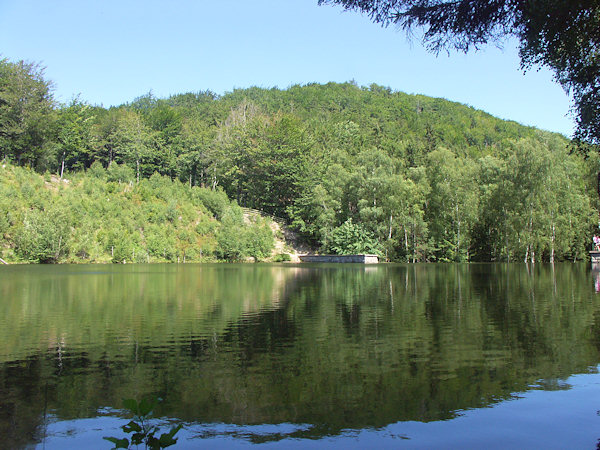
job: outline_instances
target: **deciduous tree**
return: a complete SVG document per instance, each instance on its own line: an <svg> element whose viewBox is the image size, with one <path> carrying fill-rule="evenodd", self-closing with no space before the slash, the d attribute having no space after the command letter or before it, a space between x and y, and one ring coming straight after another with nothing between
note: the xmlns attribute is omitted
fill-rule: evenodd
<svg viewBox="0 0 600 450"><path fill-rule="evenodd" d="M10 62L6 59L0 59L0 155L4 158L9 158L20 164L25 164L42 169L46 169L49 162L47 149L52 133L51 125L54 118L53 113L54 102L51 90L53 85L43 77L43 70L39 65L22 61L14 63Z"/></svg>

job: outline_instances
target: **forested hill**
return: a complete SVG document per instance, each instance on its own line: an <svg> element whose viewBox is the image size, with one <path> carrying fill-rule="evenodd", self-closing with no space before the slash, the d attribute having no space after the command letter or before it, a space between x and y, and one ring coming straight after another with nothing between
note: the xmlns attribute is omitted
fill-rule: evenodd
<svg viewBox="0 0 600 450"><path fill-rule="evenodd" d="M418 95L409 95L376 85L361 88L352 83L311 84L284 89L241 88L220 97L210 92L187 93L160 100L149 94L119 107L105 109L76 100L67 105L55 106L46 81L35 66L4 61L0 65L0 145L5 160L65 176L89 169L95 161L105 169L125 164L135 185L157 173L188 184L223 191L239 204L282 217L325 252L376 252L390 260L405 261L568 259L583 258L597 217L595 178L597 159L593 156L585 160L569 152L564 136L504 121L464 105Z"/></svg>

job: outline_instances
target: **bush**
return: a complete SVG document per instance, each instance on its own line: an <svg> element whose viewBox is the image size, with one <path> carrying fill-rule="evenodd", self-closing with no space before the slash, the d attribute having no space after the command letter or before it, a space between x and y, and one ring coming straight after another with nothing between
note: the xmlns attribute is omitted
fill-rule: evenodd
<svg viewBox="0 0 600 450"><path fill-rule="evenodd" d="M68 219L66 215L61 210L55 209L50 209L47 211L42 211L35 209L27 212L25 216L22 228L18 234L16 242L16 251L18 255L24 259L32 262L49 263L54 263L58 261L69 253L68 245L70 230Z"/></svg>
<svg viewBox="0 0 600 450"><path fill-rule="evenodd" d="M107 181L112 182L126 183L135 181L135 174L133 169L129 167L125 164L112 163L109 167L107 171Z"/></svg>
<svg viewBox="0 0 600 450"><path fill-rule="evenodd" d="M273 232L267 223L263 220L246 227L245 233L246 251L248 255L253 257L257 260L263 259L269 256L274 246Z"/></svg>
<svg viewBox="0 0 600 450"><path fill-rule="evenodd" d="M278 254L273 257L273 262L287 262L291 261L291 255L286 253L280 253L282 254Z"/></svg>
<svg viewBox="0 0 600 450"><path fill-rule="evenodd" d="M235 220L235 218L230 215L226 215L223 220L220 228L217 234L217 248L216 253L218 258L230 261L240 260L246 256L246 248L244 236L243 224Z"/></svg>
<svg viewBox="0 0 600 450"><path fill-rule="evenodd" d="M220 220L224 217L227 211L231 206L231 202L225 193L221 189L213 190L205 188L194 187L192 197L195 202L204 206L212 213L214 217Z"/></svg>
<svg viewBox="0 0 600 450"><path fill-rule="evenodd" d="M107 172L104 168L101 162L97 161L95 161L90 167L87 172L89 175L95 178L101 179L105 179L107 174Z"/></svg>
<svg viewBox="0 0 600 450"><path fill-rule="evenodd" d="M361 224L352 223L352 219L348 219L345 223L334 229L331 234L331 239L327 250L339 255L360 254L375 254L381 256L382 252L381 245L377 239Z"/></svg>
<svg viewBox="0 0 600 450"><path fill-rule="evenodd" d="M273 233L267 223L262 220L248 224L244 224L240 208L232 208L226 212L217 236L218 247L216 252L218 257L229 261L241 260L250 256L255 258L256 260L263 259L269 256L274 245Z"/></svg>

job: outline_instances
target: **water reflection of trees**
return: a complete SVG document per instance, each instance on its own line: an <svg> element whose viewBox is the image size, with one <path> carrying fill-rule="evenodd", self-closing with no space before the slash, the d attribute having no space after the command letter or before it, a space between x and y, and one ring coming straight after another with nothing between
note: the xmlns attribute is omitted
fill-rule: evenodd
<svg viewBox="0 0 600 450"><path fill-rule="evenodd" d="M85 335L79 328L57 327L54 333L72 339L59 358L58 351L35 347L40 337L34 333L32 351L3 364L0 370L0 395L4 400L0 415L0 435L13 437L13 445L34 436L44 403L61 418L92 417L99 406L119 406L121 399L154 393L166 399L157 412L187 421L250 424L290 422L314 425L295 433L316 437L350 428L379 427L402 420L435 420L453 418L460 410L488 405L537 384L541 386L562 385L558 380L598 365L600 312L593 300L593 288L588 268L582 265L535 266L527 269L522 265L402 265L372 268L331 266L275 269L257 266L231 279L228 267L204 274L198 272L169 277L150 277L132 287L125 283L120 289L137 301L123 304L113 318L105 309L115 303L102 296L103 305L77 305L78 324L100 342L85 349L74 344ZM117 322L104 329L94 329L94 315ZM83 293L68 284L58 288L66 299ZM111 335L127 325L130 338L111 342ZM115 284L100 285L115 298ZM19 422L20 429L9 429L12 422Z"/></svg>

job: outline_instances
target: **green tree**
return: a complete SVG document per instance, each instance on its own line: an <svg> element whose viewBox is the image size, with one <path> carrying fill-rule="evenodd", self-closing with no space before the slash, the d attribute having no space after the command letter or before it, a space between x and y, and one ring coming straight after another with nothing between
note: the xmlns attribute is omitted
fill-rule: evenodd
<svg viewBox="0 0 600 450"><path fill-rule="evenodd" d="M52 133L53 112L54 102L51 90L53 85L44 78L43 69L38 65L21 61L14 63L10 62L6 59L0 59L0 151L3 159L9 158L19 164L27 164L36 168L45 169L49 164L48 146Z"/></svg>
<svg viewBox="0 0 600 450"><path fill-rule="evenodd" d="M287 213L292 225L301 232L327 249L330 238L331 231L346 220L347 216L345 201L352 173L350 160L344 151L334 148L327 151L313 152L314 156L304 179L299 180L298 185L299 192L292 205L287 208Z"/></svg>
<svg viewBox="0 0 600 450"><path fill-rule="evenodd" d="M260 127L265 118L255 104L244 99L236 108L232 109L228 117L219 125L214 142L209 151L211 179L211 186L213 190L221 182L229 196L236 199L239 204L243 204L244 190L248 182L248 172L250 164L249 150L253 144L252 139L256 129Z"/></svg>
<svg viewBox="0 0 600 450"><path fill-rule="evenodd" d="M589 196L585 191L582 163L578 155L568 155L564 145L549 137L545 145L528 139L513 141L505 148L501 159L489 156L479 160L481 189L480 204L480 214L473 228L474 247L476 258L486 260L494 259L534 261L538 259L553 261L559 259L576 259L584 256L584 248L589 239L588 234L596 216L589 202Z"/></svg>
<svg viewBox="0 0 600 450"><path fill-rule="evenodd" d="M246 185L246 205L253 207L258 207L270 213L280 217L284 216L287 207L292 205L299 192L299 185L308 173L307 163L311 148L311 141L307 138L305 128L297 117L290 115L281 115L264 124L257 139L257 145L249 147L249 166L247 172L251 181Z"/></svg>
<svg viewBox="0 0 600 450"><path fill-rule="evenodd" d="M55 125L57 129L56 134L56 142L55 144L60 177L62 179L65 168L81 170L91 165L92 161L92 150L95 146L92 128L93 115L90 106L82 102L77 99L73 99L69 105L65 106L58 111L58 116Z"/></svg>
<svg viewBox="0 0 600 450"><path fill-rule="evenodd" d="M428 201L427 215L429 221L432 225L430 229L436 246L436 257L441 260L465 261L469 259L470 236L472 226L478 215L478 206L479 190L477 180L477 168L474 162L465 158L457 158L449 149L441 148L432 152L428 156L428 164L427 168L431 189Z"/></svg>
<svg viewBox="0 0 600 450"><path fill-rule="evenodd" d="M154 132L152 142L154 147L151 153L154 159L157 163L151 170L156 171L162 174L166 174L173 178L179 175L178 159L183 150L182 133L182 116L178 109L169 106L163 101L158 101L154 107L149 108L143 116L144 123Z"/></svg>
<svg viewBox="0 0 600 450"><path fill-rule="evenodd" d="M152 135L150 129L143 123L141 118L136 112L130 111L123 111L120 116L115 133L115 148L120 159L135 168L136 180L139 183L142 172L142 166L146 159L150 158Z"/></svg>
<svg viewBox="0 0 600 450"><path fill-rule="evenodd" d="M96 145L93 154L94 160L101 162L105 168L109 168L117 155L117 138L118 134L117 130L121 114L119 109L102 110L96 117L93 125L94 141Z"/></svg>
<svg viewBox="0 0 600 450"><path fill-rule="evenodd" d="M198 185L204 187L209 184L208 157L208 153L211 143L214 139L214 130L206 123L191 115L185 117L181 127L181 152L177 157L176 165L179 177L182 181L187 181L191 187Z"/></svg>

